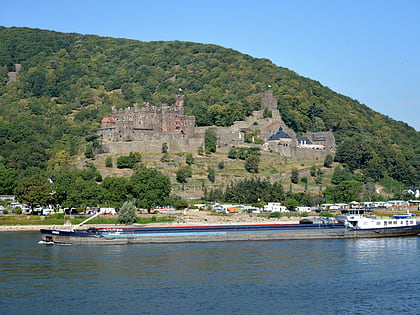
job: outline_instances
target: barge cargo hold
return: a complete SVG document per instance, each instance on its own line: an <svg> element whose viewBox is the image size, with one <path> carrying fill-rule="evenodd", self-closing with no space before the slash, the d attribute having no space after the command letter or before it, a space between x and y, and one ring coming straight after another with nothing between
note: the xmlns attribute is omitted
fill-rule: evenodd
<svg viewBox="0 0 420 315"><path fill-rule="evenodd" d="M117 245L128 244L155 243L202 242L241 241L274 240L297 240L320 239L344 239L413 236L420 233L420 224L401 227L362 229L349 228L342 224L273 224L194 226L156 227L132 227L110 228L92 228L77 230L41 229L42 243L47 244L76 245L100 245L113 244Z"/></svg>

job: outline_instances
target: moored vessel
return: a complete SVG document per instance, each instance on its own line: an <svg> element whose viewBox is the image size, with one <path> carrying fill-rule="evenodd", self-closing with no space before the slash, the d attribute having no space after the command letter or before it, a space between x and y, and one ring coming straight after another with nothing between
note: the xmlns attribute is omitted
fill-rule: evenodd
<svg viewBox="0 0 420 315"><path fill-rule="evenodd" d="M155 243L198 242L204 242L274 240L298 240L321 239L344 239L407 236L412 236L420 233L420 226L413 215L399 216L388 219L379 219L359 213L358 215L349 216L344 223L321 222L310 224L261 224L227 225L182 226L136 227L96 228L79 229L81 224L72 229L41 229L42 242L46 244L77 245L98 245L113 244L117 245L128 244Z"/></svg>

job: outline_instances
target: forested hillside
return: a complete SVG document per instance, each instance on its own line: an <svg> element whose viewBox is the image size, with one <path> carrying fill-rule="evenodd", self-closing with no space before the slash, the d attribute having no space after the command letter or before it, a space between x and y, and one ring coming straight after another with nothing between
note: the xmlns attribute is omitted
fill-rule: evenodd
<svg viewBox="0 0 420 315"><path fill-rule="evenodd" d="M69 34L33 29L0 27L0 155L2 172L23 177L40 169L52 175L60 172L75 155L80 154L80 146L92 139L101 119L110 113L111 106L126 107L133 103L172 104L177 94L184 93L187 113L196 116L197 125L231 125L234 121L243 119L259 106L259 98L269 85L278 99L279 109L286 124L298 132L332 130L336 137L338 148L336 160L346 164L351 172L361 169L366 179L378 182L385 177L410 185L420 184L420 134L405 123L396 121L372 110L349 97L338 94L318 82L300 76L292 71L275 65L267 59L258 59L220 46L187 42L145 42L123 39L106 38L91 35ZM8 71L15 71L15 64L22 65L15 82L8 82Z"/></svg>

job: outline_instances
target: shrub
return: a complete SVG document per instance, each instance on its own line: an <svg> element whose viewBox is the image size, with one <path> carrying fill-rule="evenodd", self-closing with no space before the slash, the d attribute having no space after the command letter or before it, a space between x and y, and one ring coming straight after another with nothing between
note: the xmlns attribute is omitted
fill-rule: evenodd
<svg viewBox="0 0 420 315"><path fill-rule="evenodd" d="M105 160L105 166L108 168L114 167L113 166L112 156L107 156Z"/></svg>
<svg viewBox="0 0 420 315"><path fill-rule="evenodd" d="M119 222L123 224L131 224L135 222L136 222L136 217L135 206L133 202L131 201L126 201L121 208L118 215Z"/></svg>

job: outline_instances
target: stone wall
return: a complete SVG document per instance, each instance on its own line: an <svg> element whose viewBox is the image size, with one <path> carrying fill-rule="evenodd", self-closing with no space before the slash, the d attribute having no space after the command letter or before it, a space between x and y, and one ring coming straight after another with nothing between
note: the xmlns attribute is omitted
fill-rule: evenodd
<svg viewBox="0 0 420 315"><path fill-rule="evenodd" d="M115 142L103 143L100 150L105 153L114 153L112 154L135 152L147 153L154 152L158 153L162 151L162 144L167 143L169 152L188 152L195 153L200 146L204 146L204 138L189 138L173 135L145 135L141 141L119 142Z"/></svg>
<svg viewBox="0 0 420 315"><path fill-rule="evenodd" d="M261 110L255 111L243 121L237 121L230 127L211 126L203 127L195 127L195 116L185 116L183 107L184 103L182 96L178 96L174 107L162 106L151 106L147 104L142 109L136 105L132 108L123 109L118 111L114 109L111 117L104 118L101 127L98 132L102 140L102 151L112 153L126 153L138 151L143 153L154 152L161 152L163 142L167 143L169 152L196 152L199 147L204 145L205 133L207 129L214 130L217 138L217 145L220 151L225 151L234 146L258 146L268 151L279 152L282 157L295 160L323 160L327 154L335 155L336 144L332 132L313 132L303 135L309 139L308 144L299 142L295 131L287 127L283 121L277 108L277 99L273 96L272 91L266 91L261 99ZM258 145L250 143L245 143L245 136L247 132L256 133L265 141L264 145ZM280 127L290 137L271 141L267 141L270 137L278 132ZM263 118L265 110L272 112L270 118Z"/></svg>

